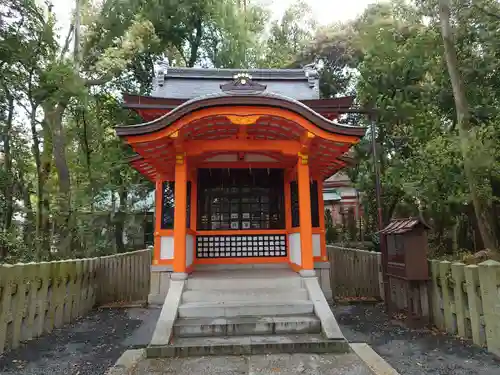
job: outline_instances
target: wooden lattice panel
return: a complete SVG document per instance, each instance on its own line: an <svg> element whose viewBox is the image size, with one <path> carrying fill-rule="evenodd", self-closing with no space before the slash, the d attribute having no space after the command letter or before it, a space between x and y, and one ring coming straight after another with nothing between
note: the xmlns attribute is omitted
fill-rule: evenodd
<svg viewBox="0 0 500 375"><path fill-rule="evenodd" d="M197 241L196 250L197 258L201 259L220 258L237 258L268 257L272 258L279 257L287 257L287 251L286 235L266 235L232 235L210 236L198 236Z"/></svg>

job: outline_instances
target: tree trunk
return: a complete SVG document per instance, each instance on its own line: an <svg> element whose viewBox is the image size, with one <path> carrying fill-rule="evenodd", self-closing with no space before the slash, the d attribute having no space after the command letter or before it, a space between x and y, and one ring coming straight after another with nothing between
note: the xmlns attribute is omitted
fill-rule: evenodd
<svg viewBox="0 0 500 375"><path fill-rule="evenodd" d="M464 169L468 184L474 209L482 239L486 248L497 251L498 249L498 240L494 231L491 200L485 199L480 195L480 191L484 184L480 180L474 170L474 166L469 154L472 145L479 141L471 128L470 115L469 107L466 96L464 83L459 71L457 54L453 39L453 35L450 20L451 13L449 0L439 0L439 9L441 24L441 29L445 52L445 56L453 90L454 97L457 115L457 123L459 131L460 140L464 163Z"/></svg>
<svg viewBox="0 0 500 375"><path fill-rule="evenodd" d="M202 20L198 19L196 23L196 34L193 41L191 42L191 46L190 57L187 63L188 68L189 67L194 67L195 64L198 58L198 52L201 45L203 33L203 29Z"/></svg>
<svg viewBox="0 0 500 375"><path fill-rule="evenodd" d="M10 140L13 121L14 109L14 100L12 96L7 95L8 99L7 109L8 113L3 138L4 152L4 164L6 180L4 182L5 186L4 190L5 208L3 215L3 226L2 230L6 235L11 230L14 207L13 200L13 184L14 184L12 172L12 159L10 147ZM9 247L6 240L5 243L1 240L0 245L0 259L5 259L7 256L9 251Z"/></svg>
<svg viewBox="0 0 500 375"><path fill-rule="evenodd" d="M40 163L38 181L38 187L37 192L38 196L37 209L37 239L40 243L38 258L43 259L44 255L50 256L51 244L52 243L50 217L50 193L47 188L47 183L51 174L53 157L52 152L52 133L48 124L45 120L42 122L43 132L43 150L40 156ZM36 132L36 128L34 131L33 140L37 139ZM38 154L40 154L39 147L38 149ZM33 131L34 124L32 128Z"/></svg>
<svg viewBox="0 0 500 375"><path fill-rule="evenodd" d="M7 181L6 180L5 193L5 199L4 228L3 228L5 232L9 232L11 228L14 211L13 194L14 190L14 186L12 166L12 157L11 153L10 140L13 121L14 109L14 99L9 94L8 101L8 113L4 137L4 163Z"/></svg>
<svg viewBox="0 0 500 375"><path fill-rule="evenodd" d="M122 185L119 189L119 206L118 210L115 214L114 220L115 224L115 238L117 253L121 253L125 252L125 244L123 240L124 236L125 223L126 213L126 202L128 194L126 190Z"/></svg>
<svg viewBox="0 0 500 375"><path fill-rule="evenodd" d="M66 103L58 103L55 105L44 105L45 119L51 130L53 139L52 149L53 153L54 161L58 177L58 194L57 198L58 211L55 220L58 238L58 251L61 256L66 256L70 255L72 238L71 234L72 230L71 193L71 187L70 174L65 151L66 147L66 139L62 123L64 112L66 108Z"/></svg>
<svg viewBox="0 0 500 375"><path fill-rule="evenodd" d="M51 165L51 156L49 152L52 144L50 133L45 130L46 126L43 126L44 134L44 144L49 145L48 150L44 152L44 156L43 159L40 149L40 140L36 126L37 122L36 118L36 114L38 106L33 102L31 102L30 124L33 144L32 149L35 161L37 179L36 183L37 203L36 217L34 221L35 225L35 237L33 238L36 250L36 260L40 261L42 259L44 251L49 251L46 239L47 234L43 232L46 222L45 218L48 213L49 205L48 200L45 200L45 184L50 173Z"/></svg>
<svg viewBox="0 0 500 375"><path fill-rule="evenodd" d="M23 230L23 240L26 245L30 247L34 245L34 241L33 234L35 231L36 224L36 220L33 212L33 208L31 202L31 193L33 188L31 182L27 182L24 177L24 172L20 168L19 175L19 189L21 193L24 205L26 212L26 219L24 223ZM35 252L35 258L37 255Z"/></svg>
<svg viewBox="0 0 500 375"><path fill-rule="evenodd" d="M75 64L75 70L77 73L80 69L81 53L80 43L81 15L81 0L75 0L75 13L74 18L75 16L74 39L74 50L73 57Z"/></svg>

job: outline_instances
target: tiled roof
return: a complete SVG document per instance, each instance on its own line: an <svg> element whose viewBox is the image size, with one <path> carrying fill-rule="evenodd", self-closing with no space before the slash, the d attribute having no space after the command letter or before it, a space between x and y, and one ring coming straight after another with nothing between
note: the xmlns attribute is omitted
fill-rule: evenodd
<svg viewBox="0 0 500 375"><path fill-rule="evenodd" d="M319 82L314 71L307 75L305 70L299 69L261 69L247 70L223 69L178 68L168 68L165 73L156 77L152 96L159 97L177 99L190 99L220 92L220 88L221 84L229 83L233 81L235 75L239 73L246 73L251 74L252 80L267 85L266 92L273 93L289 97L298 100L308 100L319 99Z"/></svg>
<svg viewBox="0 0 500 375"><path fill-rule="evenodd" d="M209 78L220 79L227 79L232 80L236 74L243 73L247 73L251 75L253 80L298 80L307 81L308 79L303 69L251 69L247 70L243 69L218 69L196 68L168 68L166 77L171 78L211 79Z"/></svg>
<svg viewBox="0 0 500 375"><path fill-rule="evenodd" d="M392 219L390 223L384 229L379 232L385 234L402 234L410 231L418 227L422 227L426 229L431 229L422 219L417 217L412 218L398 219Z"/></svg>

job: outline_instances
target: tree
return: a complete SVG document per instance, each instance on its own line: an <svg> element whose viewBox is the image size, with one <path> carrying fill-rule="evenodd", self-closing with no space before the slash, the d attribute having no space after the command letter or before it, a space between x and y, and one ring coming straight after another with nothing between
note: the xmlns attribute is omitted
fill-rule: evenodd
<svg viewBox="0 0 500 375"><path fill-rule="evenodd" d="M271 24L270 33L266 43L266 53L262 63L265 67L275 68L296 67L298 57L311 40L316 28L316 22L313 16L310 6L302 0L298 0L289 7L285 12L281 20L275 21Z"/></svg>
<svg viewBox="0 0 500 375"><path fill-rule="evenodd" d="M165 56L174 57L180 65L252 66L260 55L260 37L254 37L264 26L266 14L261 8L247 2L239 7L236 1L199 0L195 1L175 0L141 1L135 0L75 1L75 11L68 34L61 40L56 32L56 22L52 6L47 2L15 0L0 9L0 236L0 259L26 260L82 256L125 250L128 245L122 241L135 202L149 194L153 187L123 161L128 151L116 137L112 128L118 123L137 123L141 120L121 107L121 92L147 95L152 87L155 64ZM23 226L13 225L13 220L20 217ZM103 235L103 221L108 234ZM33 253L25 250L34 247Z"/></svg>
<svg viewBox="0 0 500 375"><path fill-rule="evenodd" d="M464 161L464 169L471 195L472 201L478 224L484 244L488 248L494 250L499 250L498 246L499 244L493 225L494 219L492 213L492 197L489 184L489 181L484 182L484 177L476 170L475 165L474 149L480 149L487 147L478 136L478 131L472 127L471 120L470 110L466 95L466 88L459 69L459 63L456 50L453 39L453 33L450 21L451 13L449 0L439 0L439 12L441 23L441 30L443 41L447 66L453 90L453 96L455 101L457 120L457 125L459 132L461 149ZM483 152L480 156L484 156Z"/></svg>

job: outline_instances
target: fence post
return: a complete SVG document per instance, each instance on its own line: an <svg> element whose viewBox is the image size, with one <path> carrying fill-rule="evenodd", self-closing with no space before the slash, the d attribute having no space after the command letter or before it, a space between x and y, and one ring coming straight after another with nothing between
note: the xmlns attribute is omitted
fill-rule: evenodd
<svg viewBox="0 0 500 375"><path fill-rule="evenodd" d="M448 261L442 261L439 265L439 275L440 279L443 298L444 322L446 331L451 334L456 334L456 325L454 319L454 310L455 310L453 294L450 290L451 263Z"/></svg>
<svg viewBox="0 0 500 375"><path fill-rule="evenodd" d="M24 324L24 328L21 339L23 341L27 341L32 339L34 335L35 327L34 321L37 310L37 298L38 288L39 264L34 263L30 263L24 266L24 273L28 283L27 283L29 291L26 297L27 301L26 305L27 307L26 315Z"/></svg>
<svg viewBox="0 0 500 375"><path fill-rule="evenodd" d="M479 273L481 293L485 323L486 341L488 350L498 356L500 356L500 273L500 263L492 260L489 260L479 264Z"/></svg>
<svg viewBox="0 0 500 375"><path fill-rule="evenodd" d="M385 301L385 296L384 285L382 268L381 253L376 253L377 267L378 282L379 286L380 297L382 301Z"/></svg>
<svg viewBox="0 0 500 375"><path fill-rule="evenodd" d="M35 332L34 336L37 337L41 336L45 331L45 326L47 311L49 304L49 288L50 280L51 276L52 266L50 262L43 262L39 264L39 268L40 288L37 295L37 305L38 313L35 319Z"/></svg>
<svg viewBox="0 0 500 375"><path fill-rule="evenodd" d="M443 302L441 287L442 285L440 280L439 265L439 260L430 260L431 280L431 296L432 316L432 320L438 329L444 330L444 321L442 308Z"/></svg>
<svg viewBox="0 0 500 375"><path fill-rule="evenodd" d="M83 283L83 260L79 259L75 261L75 276L74 291L75 293L73 301L73 306L72 310L71 319L73 320L82 315L81 306L81 295L83 291L82 289Z"/></svg>
<svg viewBox="0 0 500 375"><path fill-rule="evenodd" d="M455 314L456 316L456 324L459 336L464 338L468 338L468 332L466 332L466 309L467 305L466 298L464 291L464 283L465 277L464 270L465 264L460 262L456 262L451 265L451 273L453 280Z"/></svg>
<svg viewBox="0 0 500 375"><path fill-rule="evenodd" d="M10 265L4 265L0 267L0 353L1 355L8 346L9 346L7 342L7 329L11 319L12 291L14 287L15 283L14 279L15 273L14 266Z"/></svg>
<svg viewBox="0 0 500 375"><path fill-rule="evenodd" d="M465 275L467 294L470 318L473 343L483 347L486 341L484 329L481 324L481 317L483 313L479 280L479 267L476 265L470 265L465 267Z"/></svg>

